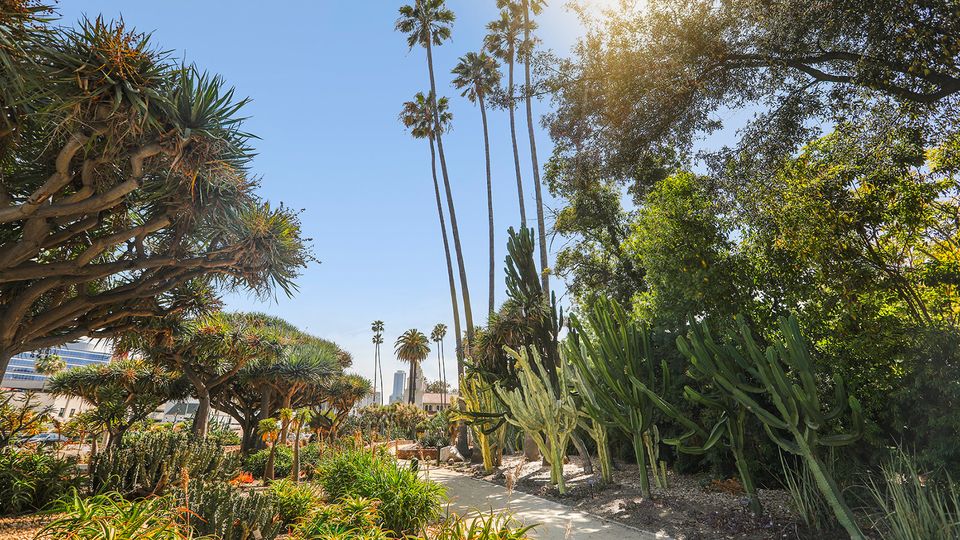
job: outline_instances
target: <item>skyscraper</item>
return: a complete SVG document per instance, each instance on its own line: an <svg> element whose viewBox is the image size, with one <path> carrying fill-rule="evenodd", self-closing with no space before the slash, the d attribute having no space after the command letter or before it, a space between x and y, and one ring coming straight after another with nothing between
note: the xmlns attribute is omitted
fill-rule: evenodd
<svg viewBox="0 0 960 540"><path fill-rule="evenodd" d="M394 373L393 384L393 389L388 403L394 403L403 401L404 397L406 382L406 372L402 370L398 370Z"/></svg>

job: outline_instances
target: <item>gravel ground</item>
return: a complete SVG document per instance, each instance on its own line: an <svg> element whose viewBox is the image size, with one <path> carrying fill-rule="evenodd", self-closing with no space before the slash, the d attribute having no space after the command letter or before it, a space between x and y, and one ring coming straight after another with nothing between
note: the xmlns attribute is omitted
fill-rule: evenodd
<svg viewBox="0 0 960 540"><path fill-rule="evenodd" d="M505 456L501 467L491 475L485 475L480 464L461 464L452 466L464 473L527 493L534 494L600 516L656 533L664 533L678 540L734 539L745 540L809 538L790 509L788 494L781 490L760 490L760 497L767 514L759 518L750 512L744 494L723 492L723 488L738 488L737 482L725 482L715 490L694 477L668 473L669 488L665 489L652 488L652 498L646 499L640 493L637 466L616 461L612 484L603 484L599 478L599 471L594 475L585 475L578 458L572 456L563 469L568 492L562 496L549 482L549 468L541 466L540 462L522 462L522 456ZM816 537L824 540L832 537L821 533Z"/></svg>
<svg viewBox="0 0 960 540"><path fill-rule="evenodd" d="M26 515L16 517L0 518L0 540L32 540L43 526L53 518L48 515Z"/></svg>

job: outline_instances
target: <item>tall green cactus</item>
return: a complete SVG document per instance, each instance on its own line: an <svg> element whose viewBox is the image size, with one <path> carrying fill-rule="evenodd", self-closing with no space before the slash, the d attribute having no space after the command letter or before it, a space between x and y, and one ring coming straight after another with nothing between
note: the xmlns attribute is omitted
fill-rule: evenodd
<svg viewBox="0 0 960 540"><path fill-rule="evenodd" d="M819 488L852 539L864 538L836 483L819 456L818 447L847 445L857 440L862 432L860 405L854 397L847 397L842 379L838 376L834 378L835 401L825 413L819 397L815 370L795 316L780 320L781 338L771 340L771 345L764 350L756 342L752 333L742 317L738 317L738 343L718 344L712 337L707 326L693 324L690 339L677 338L678 347L690 360L696 370L705 375L724 393L758 418L767 434L779 447L804 459L814 477ZM849 408L853 431L839 434L831 427L831 423L841 418ZM764 400L773 404L773 410L761 404Z"/></svg>
<svg viewBox="0 0 960 540"><path fill-rule="evenodd" d="M642 325L631 320L623 308L617 302L601 297L588 315L586 327L577 317L570 316L570 333L563 345L564 359L575 367L575 381L584 406L592 417L621 429L632 438L641 481L641 490L644 496L650 496L650 486L644 447L644 434L651 428L656 410L648 389L666 385L666 371L662 365L656 366L652 360L648 333Z"/></svg>
<svg viewBox="0 0 960 540"><path fill-rule="evenodd" d="M457 421L465 422L473 432L475 440L480 448L485 472L489 473L493 471L494 467L500 465L506 434L506 427L504 417L505 411L502 405L495 395L492 387L477 372L467 372L460 380L460 396L464 401L465 411L453 411L451 418Z"/></svg>
<svg viewBox="0 0 960 540"><path fill-rule="evenodd" d="M573 396L568 391L568 371L562 363L556 367L556 384L551 378L546 368L542 367L538 351L523 349L519 352L508 347L507 351L516 361L520 387L509 391L497 383L497 393L508 409L507 421L528 433L532 436L542 454L546 456L551 466L551 482L556 485L561 495L566 492L563 476L563 459L572 434L578 425L579 415Z"/></svg>

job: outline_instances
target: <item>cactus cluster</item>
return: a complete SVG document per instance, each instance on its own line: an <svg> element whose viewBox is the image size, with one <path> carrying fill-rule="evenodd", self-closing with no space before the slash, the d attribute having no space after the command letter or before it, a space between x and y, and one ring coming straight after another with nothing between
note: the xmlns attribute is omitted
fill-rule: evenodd
<svg viewBox="0 0 960 540"><path fill-rule="evenodd" d="M842 525L854 540L864 538L836 483L823 462L817 448L847 445L857 440L862 432L860 405L854 397L846 395L842 379L834 377L834 401L826 411L820 400L818 382L814 366L795 317L791 316L780 320L781 338L770 340L770 345L764 348L759 345L742 317L737 317L738 333L737 343L716 343L706 325L692 325L690 339L678 338L678 347L690 360L694 369L705 376L723 393L758 419L769 437L783 450L802 457L820 489ZM836 425L849 413L849 431L841 432Z"/></svg>
<svg viewBox="0 0 960 540"><path fill-rule="evenodd" d="M91 491L96 493L107 487L126 495L140 496L163 493L184 469L191 477L201 477L214 480L226 480L236 475L240 468L240 459L238 455L225 453L221 444L211 440L199 440L187 434L173 433L148 433L126 438L121 446L97 455L91 464Z"/></svg>
<svg viewBox="0 0 960 540"><path fill-rule="evenodd" d="M464 400L465 410L452 412L452 419L464 422L471 428L475 441L480 448L485 472L489 473L493 471L495 467L500 465L506 436L505 411L502 404L497 398L491 385L485 382L480 374L473 372L469 372L460 378L460 397Z"/></svg>
<svg viewBox="0 0 960 540"><path fill-rule="evenodd" d="M176 505L189 511L187 515L191 518L188 523L197 536L208 536L226 540L272 540L282 532L282 523L270 497L267 493L244 493L223 482L197 481L184 482L174 493Z"/></svg>
<svg viewBox="0 0 960 540"><path fill-rule="evenodd" d="M570 316L570 333L563 345L564 360L572 365L575 372L574 383L588 414L594 419L611 427L618 427L631 437L640 474L641 490L644 496L650 496L650 486L644 440L644 436L653 426L656 409L649 389L667 386L666 368L661 364L656 366L652 358L648 333L644 327L631 320L623 308L614 301L603 298L598 300L584 325L576 316ZM657 468L657 455L652 455L652 467ZM664 479L658 474L658 485Z"/></svg>
<svg viewBox="0 0 960 540"><path fill-rule="evenodd" d="M551 482L556 485L561 495L566 492L563 476L563 460L572 434L578 424L580 415L573 397L568 391L568 371L561 363L556 370L557 383L553 382L546 369L541 365L539 352L525 349L518 351L507 348L507 352L515 359L520 384L517 389L507 390L498 383L495 387L498 395L510 412L507 421L530 434L551 466Z"/></svg>

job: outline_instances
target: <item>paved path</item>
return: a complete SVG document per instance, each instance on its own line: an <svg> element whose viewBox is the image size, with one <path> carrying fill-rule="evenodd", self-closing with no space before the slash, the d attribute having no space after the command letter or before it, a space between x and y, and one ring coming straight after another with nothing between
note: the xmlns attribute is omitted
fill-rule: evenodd
<svg viewBox="0 0 960 540"><path fill-rule="evenodd" d="M505 487L463 475L448 469L431 467L425 474L428 478L445 486L451 502L451 510L456 513L464 513L478 510L487 512L491 509L508 510L519 520L526 524L539 524L531 533L534 538L541 540L591 539L600 540L670 540L667 536L644 532L605 520L549 500L520 492L509 493Z"/></svg>

